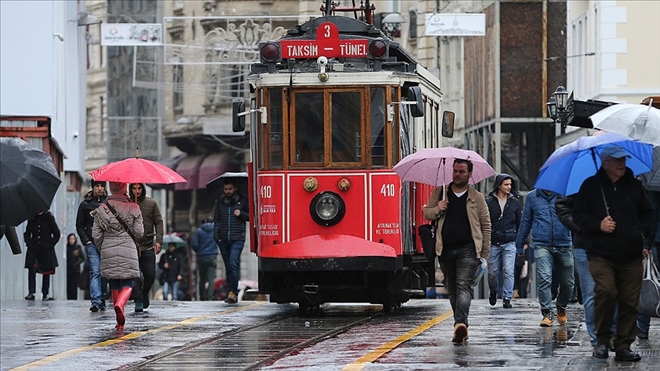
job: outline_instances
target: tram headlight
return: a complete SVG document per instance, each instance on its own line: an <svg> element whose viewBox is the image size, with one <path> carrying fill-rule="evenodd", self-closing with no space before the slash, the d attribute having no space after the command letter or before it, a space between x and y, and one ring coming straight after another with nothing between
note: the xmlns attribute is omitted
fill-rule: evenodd
<svg viewBox="0 0 660 371"><path fill-rule="evenodd" d="M313 220L318 224L324 226L332 226L338 224L343 219L346 210L344 201L342 199L337 193L325 191L320 193L314 197L310 205L310 213Z"/></svg>
<svg viewBox="0 0 660 371"><path fill-rule="evenodd" d="M273 42L267 42L262 46L260 51L262 62L275 62L279 60L280 56L280 52L279 45Z"/></svg>
<svg viewBox="0 0 660 371"><path fill-rule="evenodd" d="M368 49L369 54L371 58L377 58L375 59L385 58L387 55L388 46L384 41L380 39L377 39L370 42Z"/></svg>

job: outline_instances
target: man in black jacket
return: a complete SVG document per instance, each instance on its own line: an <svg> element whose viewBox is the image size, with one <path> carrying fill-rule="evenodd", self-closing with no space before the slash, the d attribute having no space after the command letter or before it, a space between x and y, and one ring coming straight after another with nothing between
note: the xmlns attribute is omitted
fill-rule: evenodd
<svg viewBox="0 0 660 371"><path fill-rule="evenodd" d="M89 269L89 288L91 300L91 304L90 311L95 312L106 309L105 300L107 284L107 279L102 279L100 271L100 252L98 248L95 244L92 237L92 230L94 219L90 213L107 200L106 183L102 181L91 180L92 190L85 194L84 199L80 204L78 209L76 221L76 230L80 241L84 246L87 257L87 262Z"/></svg>
<svg viewBox="0 0 660 371"><path fill-rule="evenodd" d="M240 277L240 258L244 246L246 235L246 223L249 219L248 200L237 192L237 184L233 179L227 179L223 186L223 196L219 198L216 202L214 210L214 223L215 239L219 247L224 264L226 273L226 280L229 290L225 302L233 304L237 302L238 284Z"/></svg>
<svg viewBox="0 0 660 371"><path fill-rule="evenodd" d="M590 272L594 280L594 307L595 329L597 340L593 355L597 358L608 358L608 345L611 337L615 336L614 345L617 361L639 361L641 356L629 348L636 338L636 329L637 309L643 274L643 239L652 232L654 225L653 213L647 193L640 181L634 178L632 171L626 167L626 158L630 157L623 148L613 145L603 147L600 154L602 165L597 174L585 180L576 197L573 212L573 220L584 234ZM618 303L616 335L611 329L615 307Z"/></svg>

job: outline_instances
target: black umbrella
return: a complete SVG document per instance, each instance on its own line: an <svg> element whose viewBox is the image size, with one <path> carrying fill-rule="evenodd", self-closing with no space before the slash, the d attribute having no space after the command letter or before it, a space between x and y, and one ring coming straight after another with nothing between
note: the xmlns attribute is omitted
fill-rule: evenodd
<svg viewBox="0 0 660 371"><path fill-rule="evenodd" d="M50 155L30 145L21 139L2 137L0 141L0 224L5 225L15 226L43 211L48 210L61 182Z"/></svg>
<svg viewBox="0 0 660 371"><path fill-rule="evenodd" d="M222 196L224 183L226 179L232 179L237 181L237 189L242 195L247 196L247 182L248 174L245 172L226 172L221 175L210 181L206 184L206 188L209 193L212 197L216 199Z"/></svg>

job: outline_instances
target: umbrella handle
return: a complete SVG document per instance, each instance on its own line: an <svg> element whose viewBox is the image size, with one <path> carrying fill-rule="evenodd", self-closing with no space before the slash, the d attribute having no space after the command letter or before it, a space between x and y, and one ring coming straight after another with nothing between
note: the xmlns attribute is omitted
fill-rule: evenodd
<svg viewBox="0 0 660 371"><path fill-rule="evenodd" d="M442 163L443 169L442 174L443 172L443 196L442 200L446 200L447 196L446 183L446 175L444 170L446 163L446 158L442 158Z"/></svg>
<svg viewBox="0 0 660 371"><path fill-rule="evenodd" d="M609 216L610 216L609 209L609 207L606 200L604 192L602 185L603 184L599 182L601 193L605 207L606 211L606 215Z"/></svg>
<svg viewBox="0 0 660 371"><path fill-rule="evenodd" d="M599 180L599 182L601 193L605 207L607 216L610 216L609 209L601 182ZM598 171L598 167L595 148L591 148L590 150L594 164L596 168L596 171Z"/></svg>

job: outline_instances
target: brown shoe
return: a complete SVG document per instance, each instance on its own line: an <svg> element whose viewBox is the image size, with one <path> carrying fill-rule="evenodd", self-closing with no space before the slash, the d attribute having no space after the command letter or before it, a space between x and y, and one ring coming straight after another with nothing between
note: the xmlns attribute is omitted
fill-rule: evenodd
<svg viewBox="0 0 660 371"><path fill-rule="evenodd" d="M235 293L233 292L229 292L225 300L225 303L233 304L237 303L237 297Z"/></svg>
<svg viewBox="0 0 660 371"><path fill-rule="evenodd" d="M468 330L465 324L461 323L459 323L455 325L454 334L452 340L452 342L456 344L460 344L467 340L468 334Z"/></svg>

